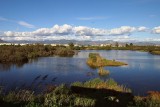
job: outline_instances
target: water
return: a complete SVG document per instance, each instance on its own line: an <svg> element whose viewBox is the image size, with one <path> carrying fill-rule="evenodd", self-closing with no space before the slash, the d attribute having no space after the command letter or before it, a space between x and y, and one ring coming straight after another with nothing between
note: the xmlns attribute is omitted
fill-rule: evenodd
<svg viewBox="0 0 160 107"><path fill-rule="evenodd" d="M160 91L160 56L156 55L152 55L146 52L130 51L110 50L112 51L98 50L89 50L85 51L82 51L72 57L41 57L37 59L27 62L29 63L13 65L11 64L0 64L0 85L5 85L6 89L10 89L14 87L32 87L32 89L37 89L40 87L45 86L49 84L54 84L56 85L64 83L69 84L76 81L86 81L93 78L99 77L103 79L112 78L120 84L122 84L132 89L133 93L136 95L146 95L147 91L153 90L154 91ZM127 66L115 67L105 67L105 69L109 70L111 75L107 76L99 76L97 73L97 69L92 69L86 65L86 58L87 60L89 52L97 52L102 56L109 59L114 59L119 61L123 61L129 64ZM88 75L91 74L93 75Z"/></svg>

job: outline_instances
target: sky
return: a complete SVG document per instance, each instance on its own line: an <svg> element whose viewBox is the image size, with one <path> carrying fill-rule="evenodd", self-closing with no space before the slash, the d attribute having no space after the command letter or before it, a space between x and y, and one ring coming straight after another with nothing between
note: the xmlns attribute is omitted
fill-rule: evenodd
<svg viewBox="0 0 160 107"><path fill-rule="evenodd" d="M34 41L55 40L67 39L68 40L82 40L103 41L107 40L120 41L160 41L160 0L0 0L0 39L7 41L22 40Z"/></svg>

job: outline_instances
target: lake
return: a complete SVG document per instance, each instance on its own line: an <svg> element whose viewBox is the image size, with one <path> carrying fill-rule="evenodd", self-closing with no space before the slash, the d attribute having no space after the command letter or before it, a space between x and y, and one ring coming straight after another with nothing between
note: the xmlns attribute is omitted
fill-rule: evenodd
<svg viewBox="0 0 160 107"><path fill-rule="evenodd" d="M5 89L21 88L22 87L32 88L33 90L37 90L47 85L52 84L58 85L63 83L68 84L69 84L76 81L86 81L93 78L99 77L105 80L105 79L112 78L120 84L122 84L132 89L133 93L136 95L146 95L146 92L151 90L156 91L160 91L160 56L156 55L153 55L146 52L132 51L110 50L109 51L103 50L86 50L79 52L78 55L74 55L73 57L41 57L37 59L32 60L27 63L21 64L0 64L0 85L5 85ZM87 65L86 64L86 58L87 60L89 52L96 52L100 54L102 56L109 59L114 59L119 61L123 61L129 64L127 66L115 67L105 67L105 69L110 71L110 75L108 76L99 76L97 72L97 69L92 69Z"/></svg>

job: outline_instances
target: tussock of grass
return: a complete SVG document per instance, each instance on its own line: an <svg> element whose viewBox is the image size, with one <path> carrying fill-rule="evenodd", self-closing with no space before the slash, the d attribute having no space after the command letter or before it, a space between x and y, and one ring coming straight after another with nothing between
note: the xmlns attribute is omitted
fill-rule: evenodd
<svg viewBox="0 0 160 107"><path fill-rule="evenodd" d="M105 66L116 66L129 65L127 64L126 63L113 60L103 59L103 61L105 64Z"/></svg>
<svg viewBox="0 0 160 107"><path fill-rule="evenodd" d="M95 79L88 81L84 83L79 82L75 82L70 86L76 86L88 88L103 89L109 89L121 92L131 92L131 90L122 85L117 85L119 84L112 79L109 79L105 81L102 80L98 78L95 78Z"/></svg>
<svg viewBox="0 0 160 107"><path fill-rule="evenodd" d="M113 60L110 60L102 58L98 53L90 53L89 56L88 60L87 58L87 63L90 67L95 68L97 68L107 66L119 66L128 65L126 63Z"/></svg>
<svg viewBox="0 0 160 107"><path fill-rule="evenodd" d="M107 70L104 70L102 67L98 69L98 74L101 76L109 75L111 73Z"/></svg>

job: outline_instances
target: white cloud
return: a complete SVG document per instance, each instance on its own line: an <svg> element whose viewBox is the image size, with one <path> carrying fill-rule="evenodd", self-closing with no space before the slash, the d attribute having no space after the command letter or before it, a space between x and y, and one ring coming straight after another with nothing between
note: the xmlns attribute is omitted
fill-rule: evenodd
<svg viewBox="0 0 160 107"><path fill-rule="evenodd" d="M75 33L76 36L103 36L108 34L107 31L108 30L99 29L93 28L82 26L76 26L78 27L74 27L73 29Z"/></svg>
<svg viewBox="0 0 160 107"><path fill-rule="evenodd" d="M136 29L140 32L144 32L148 30L149 29L143 26L140 27L139 27Z"/></svg>
<svg viewBox="0 0 160 107"><path fill-rule="evenodd" d="M24 27L29 28L37 28L35 26L24 21L18 21L9 19L2 17L0 17L0 21L5 21L13 23L16 23Z"/></svg>
<svg viewBox="0 0 160 107"><path fill-rule="evenodd" d="M107 17L102 16L99 16L95 17L82 17L76 18L79 20L100 20L107 19Z"/></svg>
<svg viewBox="0 0 160 107"><path fill-rule="evenodd" d="M94 28L83 26L73 26L65 24L63 25L54 25L53 27L49 28L41 28L31 32L19 32L7 31L2 34L1 38L4 40L33 40L37 41L48 40L59 40L61 39L74 40L72 39L77 40L129 40L132 33L142 31L140 32L146 31L146 27L136 27L126 26L122 26L118 28L110 29L104 29Z"/></svg>
<svg viewBox="0 0 160 107"><path fill-rule="evenodd" d="M152 30L152 33L159 34L160 34L160 26L156 27L155 26Z"/></svg>
<svg viewBox="0 0 160 107"><path fill-rule="evenodd" d="M17 23L22 26L29 28L35 28L35 26L24 21L18 21Z"/></svg>
<svg viewBox="0 0 160 107"><path fill-rule="evenodd" d="M121 26L123 27L112 29L111 29L109 34L112 35L123 35L127 34L127 35L137 30L136 29L135 27L125 26Z"/></svg>

